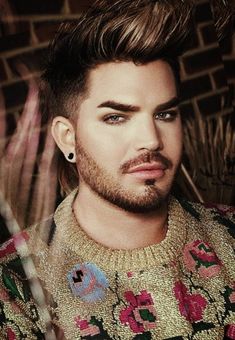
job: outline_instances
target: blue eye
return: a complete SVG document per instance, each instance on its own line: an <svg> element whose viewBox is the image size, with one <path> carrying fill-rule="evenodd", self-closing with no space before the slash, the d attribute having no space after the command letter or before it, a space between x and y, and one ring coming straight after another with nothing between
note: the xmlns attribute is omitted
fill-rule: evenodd
<svg viewBox="0 0 235 340"><path fill-rule="evenodd" d="M124 122L125 120L123 116L115 114L111 114L113 115L110 115L104 118L104 121L109 124L118 124Z"/></svg>

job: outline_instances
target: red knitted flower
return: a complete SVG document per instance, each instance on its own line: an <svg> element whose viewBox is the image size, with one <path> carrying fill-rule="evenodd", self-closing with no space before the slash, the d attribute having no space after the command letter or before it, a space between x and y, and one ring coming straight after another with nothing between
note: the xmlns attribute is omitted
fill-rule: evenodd
<svg viewBox="0 0 235 340"><path fill-rule="evenodd" d="M235 340L235 324L231 324L233 325L228 325L226 328L226 336L230 338L228 339Z"/></svg>
<svg viewBox="0 0 235 340"><path fill-rule="evenodd" d="M205 298L199 294L192 294L188 293L186 286L181 282L179 281L175 283L175 285L173 289L175 296L178 301L180 314L185 317L187 321L194 322L199 321L203 319L203 312L207 305L207 302Z"/></svg>
<svg viewBox="0 0 235 340"><path fill-rule="evenodd" d="M133 291L128 291L124 294L126 301L130 303L125 309L120 312L120 321L124 324L129 326L134 333L142 333L148 330L152 329L156 326L156 322L157 316L152 298L150 292L149 294L146 290L142 290L139 295L134 295Z"/></svg>
<svg viewBox="0 0 235 340"><path fill-rule="evenodd" d="M7 340L16 340L16 335L12 328L8 326L7 329Z"/></svg>

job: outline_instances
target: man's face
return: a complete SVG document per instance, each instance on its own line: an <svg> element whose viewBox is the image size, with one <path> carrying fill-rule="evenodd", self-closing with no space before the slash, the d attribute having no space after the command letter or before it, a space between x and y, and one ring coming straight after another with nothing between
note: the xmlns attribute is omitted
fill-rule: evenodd
<svg viewBox="0 0 235 340"><path fill-rule="evenodd" d="M155 210L167 198L180 161L182 148L182 129L180 117L177 110L177 93L173 73L170 67L166 62L159 60L143 65L136 66L133 62L117 62L102 64L90 72L88 83L88 94L80 106L76 128L76 153L80 182L80 190L85 187L116 206L131 212L146 212Z"/></svg>

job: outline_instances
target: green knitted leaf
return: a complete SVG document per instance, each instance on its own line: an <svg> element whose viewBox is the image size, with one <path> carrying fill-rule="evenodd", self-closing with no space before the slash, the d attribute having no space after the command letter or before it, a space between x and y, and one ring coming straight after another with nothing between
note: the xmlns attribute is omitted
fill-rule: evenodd
<svg viewBox="0 0 235 340"><path fill-rule="evenodd" d="M15 297L17 297L22 300L22 297L18 289L14 279L13 279L8 275L4 272L2 274L2 279L4 284L8 291L10 291L11 295Z"/></svg>
<svg viewBox="0 0 235 340"><path fill-rule="evenodd" d="M95 320L97 319L93 316L91 316L89 323L90 324L97 326L98 326L99 322L98 324L98 320Z"/></svg>
<svg viewBox="0 0 235 340"><path fill-rule="evenodd" d="M143 309L139 310L139 313L142 319L142 320L147 321L153 322L157 319L156 318L148 309Z"/></svg>

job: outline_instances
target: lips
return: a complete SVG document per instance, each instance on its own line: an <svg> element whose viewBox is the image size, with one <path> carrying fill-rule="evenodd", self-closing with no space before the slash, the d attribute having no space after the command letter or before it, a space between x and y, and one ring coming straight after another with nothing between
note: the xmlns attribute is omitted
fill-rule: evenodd
<svg viewBox="0 0 235 340"><path fill-rule="evenodd" d="M133 175L138 178L143 179L158 179L164 176L166 168L168 168L164 165L165 164L153 162L155 163L143 163L133 167L132 166L129 170L128 168L127 174Z"/></svg>
<svg viewBox="0 0 235 340"><path fill-rule="evenodd" d="M128 173L132 173L142 171L150 171L161 170L165 170L166 168L166 166L161 163L157 163L155 162L153 163L146 163L135 166L131 168L126 172Z"/></svg>

